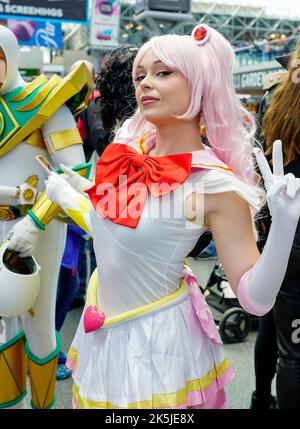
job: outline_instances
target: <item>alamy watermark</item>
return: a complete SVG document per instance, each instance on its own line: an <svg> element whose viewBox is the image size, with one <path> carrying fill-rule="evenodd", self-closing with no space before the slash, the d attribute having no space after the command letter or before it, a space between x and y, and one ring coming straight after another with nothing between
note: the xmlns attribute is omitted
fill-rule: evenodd
<svg viewBox="0 0 300 429"><path fill-rule="evenodd" d="M294 319L292 322L291 327L294 329L292 333L292 342L295 344L299 344L300 342L300 319Z"/></svg>
<svg viewBox="0 0 300 429"><path fill-rule="evenodd" d="M124 175L119 177L119 182L117 186L107 182L99 184L96 189L96 194L99 198L96 207L97 212L103 217L125 219L125 218L138 219L143 215L143 218L160 219L168 219L172 220L184 219L186 229L198 228L203 223L204 215L204 184L200 183L194 184L185 182L184 184L176 183L153 183L149 186L142 182L138 182L130 183L126 176ZM192 193L196 197L188 199ZM148 198L149 193L155 198Z"/></svg>

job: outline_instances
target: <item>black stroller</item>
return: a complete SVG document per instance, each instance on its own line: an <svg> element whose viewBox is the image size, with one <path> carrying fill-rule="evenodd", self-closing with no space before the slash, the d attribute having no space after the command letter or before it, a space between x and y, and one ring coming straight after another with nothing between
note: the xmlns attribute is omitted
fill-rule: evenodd
<svg viewBox="0 0 300 429"><path fill-rule="evenodd" d="M204 296L211 309L214 319L218 326L221 337L224 343L232 343L244 341L252 329L257 329L259 318L248 314L240 305L237 299L233 293L223 271L221 264L216 257L216 261L206 286L201 285L201 289ZM199 255L208 245L212 238L211 233L205 233L199 240L197 244L189 256L199 259Z"/></svg>

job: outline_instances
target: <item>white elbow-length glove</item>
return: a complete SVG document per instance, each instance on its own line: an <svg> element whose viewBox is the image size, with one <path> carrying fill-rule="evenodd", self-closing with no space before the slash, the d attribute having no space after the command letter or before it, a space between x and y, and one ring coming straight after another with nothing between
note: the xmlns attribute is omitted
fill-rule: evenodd
<svg viewBox="0 0 300 429"><path fill-rule="evenodd" d="M45 181L46 187L46 194L49 199L57 203L79 227L90 234L91 230L90 213L91 203L89 199L78 192L67 182L65 178L53 172L52 172Z"/></svg>
<svg viewBox="0 0 300 429"><path fill-rule="evenodd" d="M267 192L267 201L272 219L271 226L266 244L260 257L253 267L244 274L240 280L238 287L237 294L239 300L242 306L250 313L260 315L267 313L273 306L285 275L292 246L300 214L300 180L291 173L284 175L282 150L281 141L277 140L273 145L272 162L273 160L273 174L271 171L268 163L262 151L256 148L254 151L265 185Z"/></svg>
<svg viewBox="0 0 300 429"><path fill-rule="evenodd" d="M30 216L26 215L23 219L16 223L9 233L10 241L7 249L13 250L20 253L20 256L23 257L31 256L34 252L37 243L39 238L39 230L34 223Z"/></svg>
<svg viewBox="0 0 300 429"><path fill-rule="evenodd" d="M63 164L60 164L60 168L66 173L63 177L76 191L83 195L84 195L84 191L89 188L93 185L92 181L89 180L81 176L80 175Z"/></svg>

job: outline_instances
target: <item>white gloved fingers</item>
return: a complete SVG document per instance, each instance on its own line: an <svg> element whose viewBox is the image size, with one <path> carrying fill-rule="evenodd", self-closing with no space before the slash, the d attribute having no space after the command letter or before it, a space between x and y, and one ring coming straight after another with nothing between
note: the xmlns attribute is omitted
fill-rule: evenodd
<svg viewBox="0 0 300 429"><path fill-rule="evenodd" d="M51 173L48 177L46 185L46 192L47 198L48 198L52 201L60 205L60 201L63 195L64 195L74 188L69 184L67 180L56 173Z"/></svg>
<svg viewBox="0 0 300 429"><path fill-rule="evenodd" d="M82 194L83 194L84 191L92 186L92 182L89 180L83 177L79 174L63 164L59 164L65 173L66 172L67 176L65 176L65 179L71 187L72 187L78 192Z"/></svg>
<svg viewBox="0 0 300 429"><path fill-rule="evenodd" d="M32 254L35 249L38 240L39 234L39 230L36 226L31 217L27 215L27 216L15 224L11 230L12 236L9 242L8 247L9 249L20 253L26 255Z"/></svg>
<svg viewBox="0 0 300 429"><path fill-rule="evenodd" d="M48 177L49 180L56 181L56 183L62 183L60 184L66 183L64 184L68 183L65 178L64 176L60 175L55 172L51 172L49 176Z"/></svg>
<svg viewBox="0 0 300 429"><path fill-rule="evenodd" d="M56 173L52 172L50 174L45 181L47 188L53 188L57 187L57 188L70 186L67 181L62 177Z"/></svg>
<svg viewBox="0 0 300 429"><path fill-rule="evenodd" d="M49 175L47 179L45 181L46 189L46 193L48 199L53 200L53 198L57 184L55 179L53 176Z"/></svg>
<svg viewBox="0 0 300 429"><path fill-rule="evenodd" d="M273 172L273 176L278 177L282 177L284 176L283 159L282 148L282 144L281 140L277 140L273 143L272 154Z"/></svg>
<svg viewBox="0 0 300 429"><path fill-rule="evenodd" d="M68 167L63 164L60 164L61 169L65 172L64 173L62 177L67 181L67 183L75 189L78 190L76 189L80 188L80 182L81 176L77 173L73 171Z"/></svg>
<svg viewBox="0 0 300 429"><path fill-rule="evenodd" d="M286 192L288 197L293 198L294 198L297 190L296 184L296 180L295 176L291 173L289 173L286 175L287 179L287 187Z"/></svg>
<svg viewBox="0 0 300 429"><path fill-rule="evenodd" d="M269 190L271 187L274 181L273 175L271 171L270 167L261 149L257 148L253 148L253 152L256 158L257 162L258 165L262 175L266 189Z"/></svg>
<svg viewBox="0 0 300 429"><path fill-rule="evenodd" d="M13 234L12 238L9 240L8 249L13 250L19 253L26 252L30 246L30 249L32 246L27 242L26 241L27 245L26 247L24 240L21 239L17 234Z"/></svg>
<svg viewBox="0 0 300 429"><path fill-rule="evenodd" d="M65 165L61 163L60 166L61 169L70 176L73 176L78 174L71 169Z"/></svg>
<svg viewBox="0 0 300 429"><path fill-rule="evenodd" d="M19 256L22 258L28 257L33 255L31 254L33 254L35 250L35 246L31 245L25 250L27 251L21 252L20 252Z"/></svg>
<svg viewBox="0 0 300 429"><path fill-rule="evenodd" d="M47 176L46 180L45 178L45 183L47 182L48 184L53 183L56 179L52 172Z"/></svg>
<svg viewBox="0 0 300 429"><path fill-rule="evenodd" d="M48 179L50 179L54 181L54 180L58 183L63 183L67 184L68 183L65 176L59 174L55 172L51 172L49 176L48 175Z"/></svg>
<svg viewBox="0 0 300 429"><path fill-rule="evenodd" d="M47 184L46 191L46 195L48 199L54 202L56 202L56 194L57 194L56 190L56 186L52 184Z"/></svg>
<svg viewBox="0 0 300 429"><path fill-rule="evenodd" d="M273 202L274 202L277 197L278 199L279 194L284 190L286 190L287 184L287 179L283 178L286 180L278 180L275 182L273 184L267 193L267 200Z"/></svg>

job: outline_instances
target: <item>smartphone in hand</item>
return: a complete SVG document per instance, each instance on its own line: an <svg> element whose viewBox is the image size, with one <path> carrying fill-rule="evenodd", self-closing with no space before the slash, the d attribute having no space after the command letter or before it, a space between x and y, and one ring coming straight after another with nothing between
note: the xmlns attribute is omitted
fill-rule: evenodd
<svg viewBox="0 0 300 429"><path fill-rule="evenodd" d="M51 172L55 172L57 171L55 167L42 155L38 155L40 156L36 156L35 158L39 163L45 170L49 175Z"/></svg>

